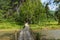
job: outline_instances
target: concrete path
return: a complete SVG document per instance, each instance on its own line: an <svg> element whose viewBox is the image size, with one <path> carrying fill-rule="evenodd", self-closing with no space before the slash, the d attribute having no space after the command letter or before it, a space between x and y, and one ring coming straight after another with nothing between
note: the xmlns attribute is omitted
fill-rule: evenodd
<svg viewBox="0 0 60 40"><path fill-rule="evenodd" d="M42 38L51 39L60 39L60 30L43 30L39 33L41 33L41 38L44 39Z"/></svg>

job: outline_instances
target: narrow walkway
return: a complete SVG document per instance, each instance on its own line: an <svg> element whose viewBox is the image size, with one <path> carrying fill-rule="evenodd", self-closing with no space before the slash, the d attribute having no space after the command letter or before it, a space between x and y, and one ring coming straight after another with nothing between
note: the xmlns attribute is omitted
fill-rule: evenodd
<svg viewBox="0 0 60 40"><path fill-rule="evenodd" d="M21 31L19 35L19 36L18 40L34 40L30 32L30 29L28 23L26 23L25 26L26 27L22 30Z"/></svg>

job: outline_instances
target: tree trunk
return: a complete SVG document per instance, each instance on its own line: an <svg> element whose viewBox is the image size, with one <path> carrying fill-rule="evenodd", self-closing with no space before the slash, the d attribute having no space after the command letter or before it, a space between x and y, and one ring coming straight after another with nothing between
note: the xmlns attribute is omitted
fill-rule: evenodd
<svg viewBox="0 0 60 40"><path fill-rule="evenodd" d="M58 25L60 25L60 16L58 20Z"/></svg>

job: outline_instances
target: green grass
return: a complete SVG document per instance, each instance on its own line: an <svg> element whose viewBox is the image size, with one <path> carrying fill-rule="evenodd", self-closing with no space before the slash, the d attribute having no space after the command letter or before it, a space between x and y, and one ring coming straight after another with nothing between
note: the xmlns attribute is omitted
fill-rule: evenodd
<svg viewBox="0 0 60 40"><path fill-rule="evenodd" d="M23 27L20 25L15 24L17 23L9 22L0 22L0 29L19 29Z"/></svg>
<svg viewBox="0 0 60 40"><path fill-rule="evenodd" d="M60 25L56 25L54 24L52 25L31 25L31 29L33 30L37 30L46 29L50 30L55 29L60 29Z"/></svg>
<svg viewBox="0 0 60 40"><path fill-rule="evenodd" d="M60 29L60 25L57 25L57 22L46 22L45 24L41 23L43 24L30 24L30 28L33 30L37 30L46 29ZM19 25L14 22L0 22L0 29L22 29L23 27L23 25Z"/></svg>
<svg viewBox="0 0 60 40"><path fill-rule="evenodd" d="M32 30L37 30L46 29L50 30L55 29L60 29L60 25L58 25L58 22L47 22L44 24L45 23L40 24L36 25L38 24L32 24L30 25Z"/></svg>

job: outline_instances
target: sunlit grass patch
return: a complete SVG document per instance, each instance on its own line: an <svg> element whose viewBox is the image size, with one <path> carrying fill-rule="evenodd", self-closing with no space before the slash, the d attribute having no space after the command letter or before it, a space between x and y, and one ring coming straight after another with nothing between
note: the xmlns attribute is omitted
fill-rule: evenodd
<svg viewBox="0 0 60 40"><path fill-rule="evenodd" d="M48 25L38 26L37 24L37 27L35 26L36 27L32 26L31 29L34 30L42 30L43 29L47 30L51 30L54 29L52 30L56 29L60 29L60 25L50 25L46 26Z"/></svg>
<svg viewBox="0 0 60 40"><path fill-rule="evenodd" d="M23 26L19 25L15 24L17 23L9 22L1 22L0 25L0 29L19 29Z"/></svg>
<svg viewBox="0 0 60 40"><path fill-rule="evenodd" d="M39 25L35 24L31 24L31 29L34 30L42 30L43 29L47 30L51 30L54 29L52 30L59 29L60 29L60 24L59 26L57 22L51 22L49 23L48 21L48 23L40 25L39 23Z"/></svg>
<svg viewBox="0 0 60 40"><path fill-rule="evenodd" d="M53 22L46 22L46 24L57 24L59 23L55 21Z"/></svg>

